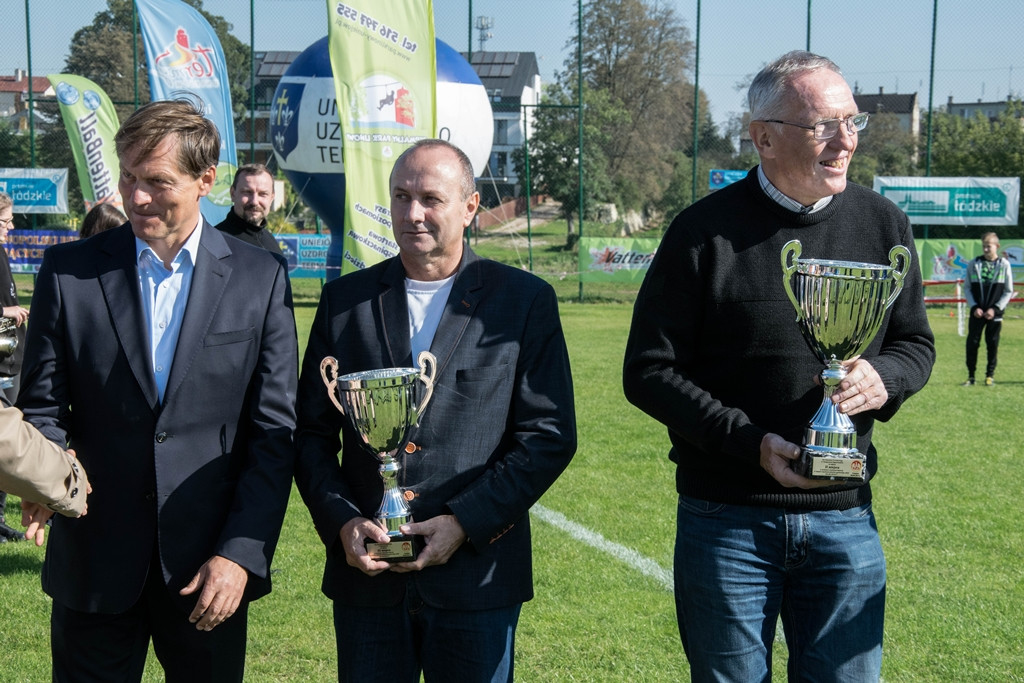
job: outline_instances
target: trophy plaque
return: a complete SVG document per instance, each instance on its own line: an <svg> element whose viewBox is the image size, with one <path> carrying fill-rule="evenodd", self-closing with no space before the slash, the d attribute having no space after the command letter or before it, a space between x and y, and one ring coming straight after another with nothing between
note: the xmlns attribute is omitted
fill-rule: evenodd
<svg viewBox="0 0 1024 683"><path fill-rule="evenodd" d="M797 313L796 320L805 339L813 351L826 366L821 375L825 398L805 429L801 455L793 465L796 472L813 480L863 481L867 457L856 449L856 429L850 417L839 412L831 397L848 373L842 362L860 355L876 336L886 312L902 290L904 278L911 264L909 248L898 244L889 251L890 265L818 259L800 259L801 245L800 240L792 240L783 247L781 254L784 287Z"/></svg>
<svg viewBox="0 0 1024 683"><path fill-rule="evenodd" d="M364 371L338 376L338 361L330 355L322 360L320 370L331 400L359 436L362 443L380 462L378 470L384 486L383 498L374 518L389 536L389 543L366 541L367 552L374 560L390 562L414 561L420 545L419 537L402 534L399 528L412 520L408 505L397 480L402 466L397 455L408 443L410 428L418 423L432 396L436 369L436 359L429 351L422 351L418 358L419 368L392 368Z"/></svg>

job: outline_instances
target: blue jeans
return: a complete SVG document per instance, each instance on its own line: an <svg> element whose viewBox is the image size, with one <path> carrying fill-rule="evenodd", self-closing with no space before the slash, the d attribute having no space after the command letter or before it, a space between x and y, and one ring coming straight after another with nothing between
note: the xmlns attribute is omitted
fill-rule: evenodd
<svg viewBox="0 0 1024 683"><path fill-rule="evenodd" d="M421 670L425 683L504 683L513 681L514 636L522 604L491 610L467 611L450 610L429 606L419 597L414 580L409 580L405 599L399 605L364 608L333 603L338 655L338 676L340 682L419 683Z"/></svg>
<svg viewBox="0 0 1024 683"><path fill-rule="evenodd" d="M870 504L842 511L788 511L783 509L719 504L680 495L674 565L675 595L680 635L691 669L691 680L744 683L771 680L771 649L780 615L789 651L788 674L789 681L879 681L881 666L886 572L885 561Z"/></svg>

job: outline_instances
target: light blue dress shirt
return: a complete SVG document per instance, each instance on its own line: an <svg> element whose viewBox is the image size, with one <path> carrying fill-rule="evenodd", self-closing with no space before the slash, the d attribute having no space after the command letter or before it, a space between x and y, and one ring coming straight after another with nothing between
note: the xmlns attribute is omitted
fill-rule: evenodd
<svg viewBox="0 0 1024 683"><path fill-rule="evenodd" d="M199 223L172 262L172 268L168 270L146 242L136 237L136 245L139 281L145 317L149 334L151 364L161 404L163 401L190 290L199 241L203 225L201 217Z"/></svg>

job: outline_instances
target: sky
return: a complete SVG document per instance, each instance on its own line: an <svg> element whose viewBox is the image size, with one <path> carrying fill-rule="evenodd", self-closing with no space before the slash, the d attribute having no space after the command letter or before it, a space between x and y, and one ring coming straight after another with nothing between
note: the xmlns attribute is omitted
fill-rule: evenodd
<svg viewBox="0 0 1024 683"><path fill-rule="evenodd" d="M1024 3L1019 0L990 0L985 3L955 0L704 0L700 3L699 85L707 96L715 122L721 126L744 110L745 83L767 62L790 50L808 48L808 7L810 3L810 49L837 62L853 89L866 93L918 93L920 107L928 107L932 35L933 7L938 3L933 106L945 105L951 95L957 102L998 101L1024 94L1024 43L1019 36L1024 23ZM470 42L469 16L486 18L491 26L483 50L536 52L543 81L551 81L565 66L567 40L574 31L577 0L434 0L436 36L462 52ZM106 7L106 0L27 0L32 33L32 74L40 76L61 71L72 35ZM327 0L255 0L254 40L257 50L302 50L326 34ZM5 46L0 52L0 73L7 75L27 66L24 0L0 0L5 12ZM205 0L203 8L233 24L233 33L246 44L250 38L249 0ZM672 7L694 41L698 36L698 0L647 0ZM472 30L472 50L481 50L478 30Z"/></svg>

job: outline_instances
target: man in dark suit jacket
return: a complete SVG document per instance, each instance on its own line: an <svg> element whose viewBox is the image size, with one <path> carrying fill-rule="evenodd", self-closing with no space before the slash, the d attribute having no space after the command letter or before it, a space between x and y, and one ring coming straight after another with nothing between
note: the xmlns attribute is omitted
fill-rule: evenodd
<svg viewBox="0 0 1024 683"><path fill-rule="evenodd" d="M19 405L30 421L54 442L74 448L95 486L87 518L55 518L42 573L43 590L53 598L51 630L54 681L140 680L150 639L169 681L241 681L244 669L247 603L270 592L270 566L290 492L293 463L294 396L297 378L297 344L286 271L271 254L221 234L200 216L199 201L213 186L220 143L216 128L188 101L152 102L132 114L115 137L121 168L119 187L129 222L83 241L54 246L45 252L33 301L33 314ZM45 508L28 509L30 534L48 517Z"/></svg>
<svg viewBox="0 0 1024 683"><path fill-rule="evenodd" d="M340 680L418 681L421 670L426 680L512 680L514 634L522 602L533 598L529 509L569 463L577 444L570 368L553 289L530 273L479 258L463 245L462 236L479 203L470 162L460 150L439 140L424 140L404 153L395 164L391 180L391 214L400 255L325 285L305 355L298 398L296 481L328 552L322 590L333 600ZM438 360L432 399L411 435L399 478L414 519L400 531L423 537L426 544L414 562L389 563L368 557L364 541L387 542L385 531L372 519L383 494L377 463L329 399L318 368L325 355L337 357L341 373L411 365L421 350L430 350Z"/></svg>

